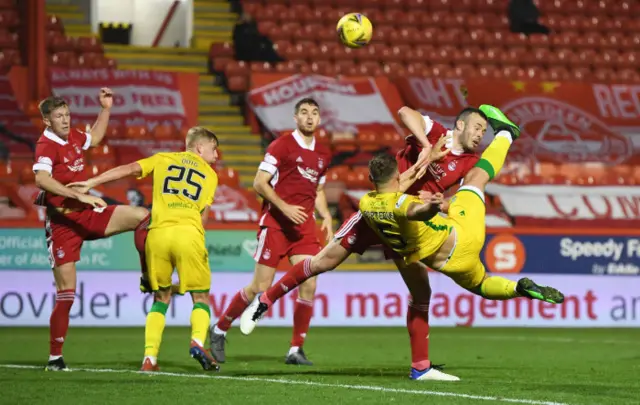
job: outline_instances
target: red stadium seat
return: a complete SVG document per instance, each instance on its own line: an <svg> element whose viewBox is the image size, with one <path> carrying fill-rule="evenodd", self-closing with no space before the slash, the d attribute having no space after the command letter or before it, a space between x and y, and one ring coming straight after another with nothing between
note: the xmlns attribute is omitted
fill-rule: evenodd
<svg viewBox="0 0 640 405"><path fill-rule="evenodd" d="M180 139L180 133L176 129L176 128L170 125L157 125L153 130L153 137L157 140L176 140Z"/></svg>
<svg viewBox="0 0 640 405"><path fill-rule="evenodd" d="M76 43L76 49L79 54L86 53L102 54L104 50L101 41L96 37L81 37L77 38Z"/></svg>
<svg viewBox="0 0 640 405"><path fill-rule="evenodd" d="M228 87L230 91L235 92L245 92L249 87L247 76L233 76L228 79Z"/></svg>
<svg viewBox="0 0 640 405"><path fill-rule="evenodd" d="M225 168L218 170L217 171L218 178L219 184L225 185L236 188L239 188L240 186L239 176L235 170L226 166Z"/></svg>
<svg viewBox="0 0 640 405"><path fill-rule="evenodd" d="M114 149L106 144L95 147L89 149L89 158L92 163L109 161L107 162L115 162L115 153Z"/></svg>
<svg viewBox="0 0 640 405"><path fill-rule="evenodd" d="M149 132L146 127L142 126L128 126L125 133L126 133L126 138L129 139L141 140L150 139Z"/></svg>

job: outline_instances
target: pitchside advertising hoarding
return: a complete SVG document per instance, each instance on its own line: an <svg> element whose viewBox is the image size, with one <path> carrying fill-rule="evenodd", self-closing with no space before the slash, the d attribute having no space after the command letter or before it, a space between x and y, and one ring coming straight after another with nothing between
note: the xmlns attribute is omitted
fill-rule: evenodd
<svg viewBox="0 0 640 405"><path fill-rule="evenodd" d="M559 287L566 295L566 302L561 305L523 299L504 301L489 301L468 293L440 274L433 274L431 278L433 293L430 309L430 323L435 326L468 326L577 327L625 327L640 326L640 278L623 278L613 276L559 275L534 275L538 282ZM409 298L401 277L393 272L335 272L322 275L319 280L312 324L318 326L405 326L405 313ZM143 326L153 298L138 291L138 272L118 272L96 271L79 273L77 297L71 312L71 325L86 326ZM3 271L0 292L0 326L47 326L54 302L54 290L50 272ZM214 273L210 298L213 318L219 317L236 291L250 282L252 275L248 273ZM294 301L296 296L294 291L275 305L261 324L265 326L291 326ZM188 325L192 303L189 297L176 297L167 314L167 325ZM515 279L518 275L507 275Z"/></svg>
<svg viewBox="0 0 640 405"><path fill-rule="evenodd" d="M442 326L475 326L590 327L640 326L640 236L568 234L488 233L486 247L480 254L488 270L515 279L527 275L542 284L554 285L567 295L566 303L559 306L521 299L501 302L484 300L465 291L437 272L430 275L433 293L431 305L431 324ZM79 268L77 298L72 311L72 322L77 325L96 326L142 326L151 302L151 297L138 291L139 266L131 235L125 234L104 240L85 243ZM43 231L39 229L4 229L0 235L0 326L46 326L55 300L55 293ZM335 326L404 326L408 292L397 272L349 272L337 271L320 276L314 319L314 325ZM254 265L255 231L208 231L206 236L212 271L211 307L213 317L219 317L235 292L250 282ZM286 326L291 325L294 292L277 304L263 325ZM168 325L188 325L191 302L189 297L176 297L168 315Z"/></svg>

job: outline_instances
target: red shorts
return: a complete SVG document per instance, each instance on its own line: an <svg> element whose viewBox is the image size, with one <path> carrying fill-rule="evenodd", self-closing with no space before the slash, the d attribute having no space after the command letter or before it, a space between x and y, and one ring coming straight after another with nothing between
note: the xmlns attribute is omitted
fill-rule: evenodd
<svg viewBox="0 0 640 405"><path fill-rule="evenodd" d="M301 234L295 234L275 228L262 227L258 233L258 244L254 255L254 259L257 263L271 267L276 268L283 257L289 257L297 255L306 255L313 256L319 253L322 248L315 232L315 223L314 227L308 232Z"/></svg>
<svg viewBox="0 0 640 405"><path fill-rule="evenodd" d="M116 207L115 205L110 205L100 212L89 209L69 213L64 215L58 214L47 215L45 223L45 229L47 240L47 246L49 253L49 257L52 268L70 262L76 262L80 260L80 254L83 241L104 238L107 226Z"/></svg>
<svg viewBox="0 0 640 405"><path fill-rule="evenodd" d="M369 247L377 245L383 245L385 255L385 259L393 259L400 258L399 255L384 245L380 239L362 217L359 211L354 213L346 220L335 234L334 239L340 239L340 245L344 248L352 253L356 253L362 255Z"/></svg>

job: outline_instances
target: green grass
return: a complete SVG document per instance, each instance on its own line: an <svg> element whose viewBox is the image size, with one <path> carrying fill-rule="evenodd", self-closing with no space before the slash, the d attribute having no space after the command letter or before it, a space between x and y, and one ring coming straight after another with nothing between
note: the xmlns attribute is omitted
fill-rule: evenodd
<svg viewBox="0 0 640 405"><path fill-rule="evenodd" d="M408 380L409 350L407 332L400 328L311 328L305 350L316 366L303 368L283 365L291 330L283 328L261 328L250 337L244 337L235 329L228 334L227 361L218 374L205 374L188 354L189 328L166 328L159 361L162 371L182 375L141 375L133 372L140 367L144 333L142 328L71 328L65 347L65 358L70 368L94 370L65 373L44 372L41 368L47 356L48 331L42 328L0 328L0 363L39 367L30 369L0 368L1 403L19 404L40 401L49 404L178 404L322 404L407 404L412 402L443 405L481 403L504 403L505 398L531 404L545 401L566 404L640 404L640 329L433 329L431 333L431 358L436 363L446 363L445 371L461 377L463 381L451 383L417 382ZM131 372L98 372L94 369L131 370ZM498 398L484 400L464 395Z"/></svg>

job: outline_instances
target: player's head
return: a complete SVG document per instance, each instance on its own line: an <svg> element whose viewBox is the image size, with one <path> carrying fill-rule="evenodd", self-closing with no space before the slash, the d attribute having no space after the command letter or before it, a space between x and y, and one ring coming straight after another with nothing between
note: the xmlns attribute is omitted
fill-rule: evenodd
<svg viewBox="0 0 640 405"><path fill-rule="evenodd" d="M395 157L386 153L380 153L370 160L368 165L369 171L369 180L375 185L376 189L399 181L399 176L398 165Z"/></svg>
<svg viewBox="0 0 640 405"><path fill-rule="evenodd" d="M458 140L465 151L472 152L478 147L486 131L488 123L486 115L480 110L474 107L467 107L459 113L455 120L455 130L458 134Z"/></svg>
<svg viewBox="0 0 640 405"><path fill-rule="evenodd" d="M217 147L218 149L218 137L211 131L202 127L194 127L189 129L186 136L186 149L197 154L210 164L215 163L218 157Z"/></svg>
<svg viewBox="0 0 640 405"><path fill-rule="evenodd" d="M320 115L319 104L312 98L303 98L296 103L294 109L294 119L298 131L305 135L309 136L313 134L320 122Z"/></svg>
<svg viewBox="0 0 640 405"><path fill-rule="evenodd" d="M43 121L47 128L58 136L65 138L69 135L71 127L70 124L70 111L67 102L61 97L51 96L41 101L39 105L39 109L42 115Z"/></svg>

